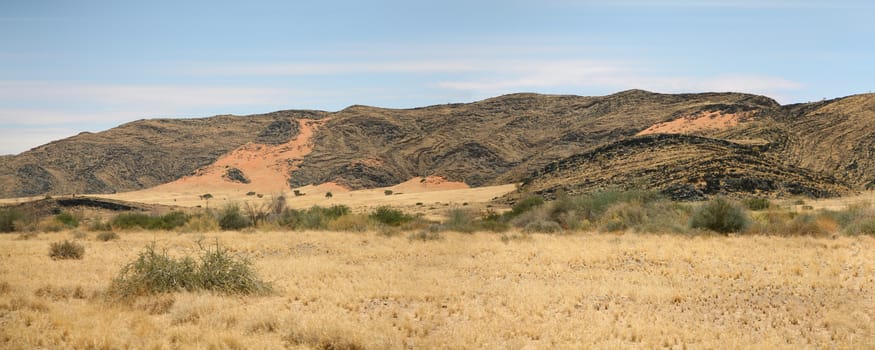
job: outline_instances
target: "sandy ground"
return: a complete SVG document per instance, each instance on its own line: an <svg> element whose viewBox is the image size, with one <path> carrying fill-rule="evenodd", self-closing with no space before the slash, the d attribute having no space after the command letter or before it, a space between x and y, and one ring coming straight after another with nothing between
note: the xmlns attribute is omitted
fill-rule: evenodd
<svg viewBox="0 0 875 350"><path fill-rule="evenodd" d="M700 131L715 131L728 129L734 127L750 118L752 114L751 112L733 113L711 112L703 112L692 115L681 117L671 121L656 124L638 133L637 135L645 135L661 133L692 133Z"/></svg>
<svg viewBox="0 0 875 350"><path fill-rule="evenodd" d="M66 348L215 349L321 348L430 349L731 348L787 349L812 348L860 349L875 348L875 237L700 237L598 234L510 236L447 233L438 241L410 241L404 236L384 237L375 233L277 232L182 234L167 232L122 233L119 241L99 242L92 233L77 240L86 247L83 260L51 260L47 255L49 243L72 238L71 232L41 234L26 241L14 235L0 235L0 349ZM274 294L263 296L228 296L204 292L176 293L141 298L129 304L106 301L101 295L122 265L134 259L145 246L153 244L172 255L197 255L199 242L216 242L252 260L257 273L275 286Z"/></svg>

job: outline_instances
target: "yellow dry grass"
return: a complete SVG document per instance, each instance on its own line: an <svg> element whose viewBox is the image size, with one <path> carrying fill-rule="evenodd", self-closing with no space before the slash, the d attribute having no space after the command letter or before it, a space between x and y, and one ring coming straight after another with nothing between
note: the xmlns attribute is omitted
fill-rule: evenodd
<svg viewBox="0 0 875 350"><path fill-rule="evenodd" d="M71 232L41 234L26 241L14 235L0 235L0 349L65 348L441 348L551 349L556 348L875 348L875 237L793 238L751 236L717 237L585 234L561 236L539 235L502 241L499 235L483 233L470 235L449 233L441 241L409 241L405 236L385 237L375 233L297 232L221 232L197 235L160 232L122 233L119 241L99 242L91 235L80 242L87 248L83 260L52 260L47 257L49 243L71 237ZM228 296L206 293L177 293L141 298L129 304L109 302L100 296L120 267L151 242L173 254L198 254L198 242L215 242L251 258L260 276L274 284L276 291L270 296Z"/></svg>

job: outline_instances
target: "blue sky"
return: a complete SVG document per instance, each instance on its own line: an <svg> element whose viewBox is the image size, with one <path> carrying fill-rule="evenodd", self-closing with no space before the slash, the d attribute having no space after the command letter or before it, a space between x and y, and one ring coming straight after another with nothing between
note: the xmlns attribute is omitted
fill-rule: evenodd
<svg viewBox="0 0 875 350"><path fill-rule="evenodd" d="M843 0L825 1L754 0L468 1L84 1L3 0L0 4L0 154L12 154L83 131L101 131L135 119L162 117L201 117L219 114L253 114L285 109L317 109L333 111L355 104L402 108L453 102L467 102L512 92L602 95L633 88L669 93L682 92L734 91L764 94L784 103L796 103L870 92L875 84L875 2Z"/></svg>

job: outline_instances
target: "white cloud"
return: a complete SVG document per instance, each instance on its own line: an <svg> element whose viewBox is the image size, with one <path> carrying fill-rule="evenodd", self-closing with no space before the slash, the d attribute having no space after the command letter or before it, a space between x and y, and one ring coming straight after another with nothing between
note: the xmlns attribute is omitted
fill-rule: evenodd
<svg viewBox="0 0 875 350"><path fill-rule="evenodd" d="M777 77L753 75L745 75L698 77L663 75L644 68L637 64L600 61L546 61L527 62L523 64L493 64L489 69L490 73L485 77L443 81L436 83L439 87L466 91L476 96L486 96L523 90L528 91L536 91L547 88L564 88L568 90L590 89L605 90L622 90L636 88L668 93L685 92L724 91L753 93L783 96L783 92L801 89L803 85L788 79Z"/></svg>

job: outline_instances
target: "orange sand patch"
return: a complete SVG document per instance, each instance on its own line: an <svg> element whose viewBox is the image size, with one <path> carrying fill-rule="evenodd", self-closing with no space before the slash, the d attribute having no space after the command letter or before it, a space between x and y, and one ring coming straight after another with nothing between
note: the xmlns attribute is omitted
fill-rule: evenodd
<svg viewBox="0 0 875 350"><path fill-rule="evenodd" d="M671 121L656 124L638 133L638 136L644 135L666 133L684 134L702 131L718 131L732 128L751 119L753 112L729 113L718 112L702 112L678 118Z"/></svg>
<svg viewBox="0 0 875 350"><path fill-rule="evenodd" d="M402 183L387 188L395 192L422 192L448 190L466 189L470 187L465 182L453 182L439 176L430 176L426 177L415 177Z"/></svg>
<svg viewBox="0 0 875 350"><path fill-rule="evenodd" d="M103 197L150 203L164 203L183 206L192 206L205 204L198 196L209 193L216 198L239 198L250 192L263 195L283 193L288 190L289 174L300 165L304 157L312 151L313 146L311 139L315 132L327 119L317 120L299 119L300 131L296 138L284 144L270 145L248 143L226 154L210 165L199 169L193 174L169 183L138 191L102 196ZM228 169L233 168L241 170L251 183L245 184L231 181L223 177ZM342 191L336 184L332 191Z"/></svg>

